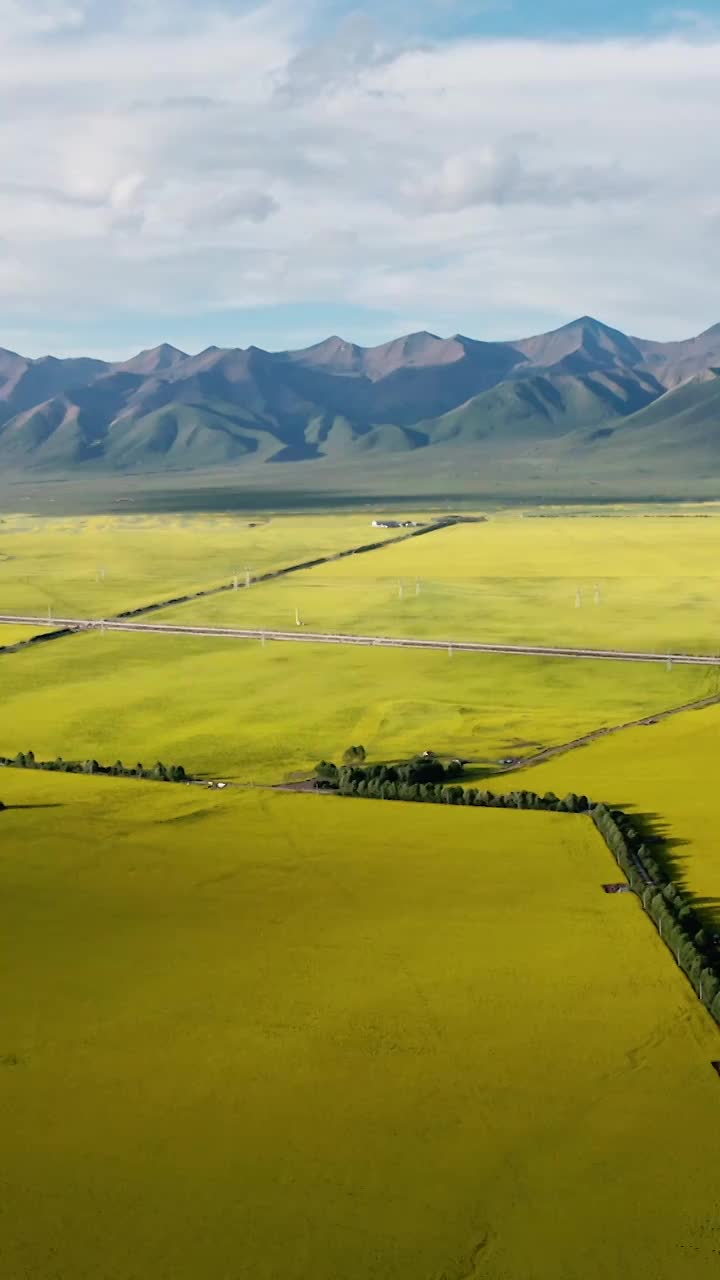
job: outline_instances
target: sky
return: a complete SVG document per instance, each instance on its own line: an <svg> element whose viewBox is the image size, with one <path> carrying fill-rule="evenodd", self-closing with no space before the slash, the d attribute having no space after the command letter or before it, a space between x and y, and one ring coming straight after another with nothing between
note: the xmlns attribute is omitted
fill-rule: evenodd
<svg viewBox="0 0 720 1280"><path fill-rule="evenodd" d="M309 345L333 333L368 346L419 329L486 339L514 338L541 332L588 313L633 335L667 340L690 336L720 321L720 199L716 155L720 124L720 4L709 0L684 8L632 0L366 0L360 9L349 0L56 0L0 0L0 346L31 356L92 354L115 360L166 340L192 353L213 344L278 350Z"/></svg>

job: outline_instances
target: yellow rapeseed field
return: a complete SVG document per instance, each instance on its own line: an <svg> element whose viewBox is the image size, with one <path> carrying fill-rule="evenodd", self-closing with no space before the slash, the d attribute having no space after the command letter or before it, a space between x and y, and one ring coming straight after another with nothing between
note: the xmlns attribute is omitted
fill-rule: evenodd
<svg viewBox="0 0 720 1280"><path fill-rule="evenodd" d="M601 726L622 723L704 695L714 688L714 676L701 668L678 668L669 674L664 667L479 655L271 643L106 632L73 636L5 657L0 664L0 755L31 749L40 757L96 758L109 762L182 762L188 770L247 780L280 780L292 771L310 769L320 758L339 757L350 743L362 743L375 759L395 758L426 749L465 757L483 767L496 767L497 760L570 739Z"/></svg>
<svg viewBox="0 0 720 1280"><path fill-rule="evenodd" d="M9 771L0 773L0 794L12 807L0 815L0 923L5 958L1 973L0 1122L3 1156L2 1280L221 1280L521 1280L689 1280L712 1274L720 1246L714 1167L720 1136L720 1084L709 1063L720 1056L720 1036L632 897L606 897L599 884L617 872L587 818L472 811L258 792L232 792Z"/></svg>
<svg viewBox="0 0 720 1280"><path fill-rule="evenodd" d="M5 624L0 627L0 647L12 646L27 640L43 631L52 628L41 628L36 626L28 627L16 625L9 625Z"/></svg>
<svg viewBox="0 0 720 1280"><path fill-rule="evenodd" d="M717 566L720 559L720 515L676 517L626 513L607 516L522 518L518 515L493 516L487 523L462 525L326 566L253 590L189 604L163 614L164 621L293 628L297 608L303 624L312 630L346 630L354 633L421 636L492 641L720 653L720 595L717 590Z"/></svg>
<svg viewBox="0 0 720 1280"><path fill-rule="evenodd" d="M256 573L392 535L392 531L370 530L368 518L360 515L277 516L187 515L170 516L124 515L58 518L11 515L0 518L0 613L46 614L49 607L56 616L86 616L100 618L189 591L230 582L237 575L244 583L246 571Z"/></svg>
<svg viewBox="0 0 720 1280"><path fill-rule="evenodd" d="M720 931L720 823L717 810L717 765L720 742L720 706L691 712L653 726L631 730L560 757L517 775L517 784L541 791L548 789L582 792L647 816L659 834L670 841L675 879L693 894L706 915Z"/></svg>

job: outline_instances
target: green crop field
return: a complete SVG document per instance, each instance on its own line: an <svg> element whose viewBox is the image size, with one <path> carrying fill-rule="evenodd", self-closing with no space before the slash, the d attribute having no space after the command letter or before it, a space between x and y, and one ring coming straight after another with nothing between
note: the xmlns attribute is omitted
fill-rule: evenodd
<svg viewBox="0 0 720 1280"><path fill-rule="evenodd" d="M393 531L372 530L367 516L241 517L219 514L174 516L124 515L73 518L8 515L0 519L0 613L30 613L99 618L185 592L232 582L236 573L244 583L246 570L253 574L391 536Z"/></svg>
<svg viewBox="0 0 720 1280"><path fill-rule="evenodd" d="M623 1273L652 1280L692 1280L713 1268L720 1244L713 1170L720 1134L719 1084L708 1063L720 1054L720 1038L633 898L606 897L599 884L616 870L587 819L548 815L453 811L256 792L250 794L8 771L0 774L2 850L2 1036L0 1051L3 1212L0 1277L48 1280L309 1280L459 1280L463 1277L614 1280Z"/></svg>
<svg viewBox="0 0 720 1280"><path fill-rule="evenodd" d="M636 648L657 651L720 653L720 598L716 570L720 559L720 515L697 518L625 513L600 517L522 518L518 515L495 515L487 523L459 525L367 555L323 566L262 587L189 603L162 614L163 621L287 629L295 626L297 608L302 624L311 630L343 630L358 634L410 636L561 645Z"/></svg>

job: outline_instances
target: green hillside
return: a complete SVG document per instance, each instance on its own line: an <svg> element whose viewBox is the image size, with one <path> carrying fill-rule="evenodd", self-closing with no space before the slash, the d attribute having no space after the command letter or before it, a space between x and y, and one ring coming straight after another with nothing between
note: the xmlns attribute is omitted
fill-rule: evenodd
<svg viewBox="0 0 720 1280"><path fill-rule="evenodd" d="M557 456L573 458L612 469L621 466L639 467L670 476L674 473L680 477L715 475L720 473L720 376L712 374L698 377L667 393L644 409L599 430L570 433L560 444Z"/></svg>
<svg viewBox="0 0 720 1280"><path fill-rule="evenodd" d="M538 376L521 381L505 382L441 417L421 425L432 444L452 443L467 445L483 443L491 447L512 448L520 441L551 439L579 426L589 426L615 419L651 403L655 397L654 387L637 378L633 380L605 372L584 376Z"/></svg>

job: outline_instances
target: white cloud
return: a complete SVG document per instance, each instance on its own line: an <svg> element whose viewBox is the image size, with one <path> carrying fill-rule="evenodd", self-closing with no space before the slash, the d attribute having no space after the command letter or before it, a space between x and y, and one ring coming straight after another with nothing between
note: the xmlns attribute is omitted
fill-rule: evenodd
<svg viewBox="0 0 720 1280"><path fill-rule="evenodd" d="M707 10L703 11L693 8L680 8L666 7L658 10L655 16L655 22L657 26L670 28L674 30L681 30L700 39L704 39L710 36L717 36L720 31L720 17L716 14L711 16Z"/></svg>
<svg viewBox="0 0 720 1280"><path fill-rule="evenodd" d="M295 103L327 93L328 89L361 84L369 69L387 64L392 58L391 46L380 39L377 25L363 13L354 12L341 19L328 35L300 49L291 59L278 77L277 92L280 102Z"/></svg>
<svg viewBox="0 0 720 1280"><path fill-rule="evenodd" d="M636 180L619 166L568 163L562 161L537 163L533 155L535 140L531 138L521 144L501 146L486 144L453 153L443 160L436 175L419 174L407 191L408 201L415 200L428 212L455 212L478 206L539 205L566 208L577 202L624 200L640 189Z"/></svg>
<svg viewBox="0 0 720 1280"><path fill-rule="evenodd" d="M702 44L680 36L591 42L460 41L421 48L394 45L370 24L354 18L310 42L298 27L298 6L275 4L245 11L165 0L115 9L113 32L106 31L91 0L0 0L0 28L7 64L0 87L0 111L13 125L0 133L0 302L5 315L34 318L116 307L166 314L311 301L383 308L435 328L466 328L478 336L498 336L508 314L595 312L622 326L664 337L689 332L720 317L713 284L720 261L714 143L720 121L720 39Z"/></svg>
<svg viewBox="0 0 720 1280"><path fill-rule="evenodd" d="M3 33L4 40L40 36L46 36L83 27L86 18L87 6L84 0L0 0L0 28Z"/></svg>
<svg viewBox="0 0 720 1280"><path fill-rule="evenodd" d="M277 201L265 192L248 188L237 191L225 191L218 194L217 198L203 201L195 208L188 211L185 220L186 225L189 229L202 230L227 228L238 222L247 221L255 223L264 223L279 207Z"/></svg>

